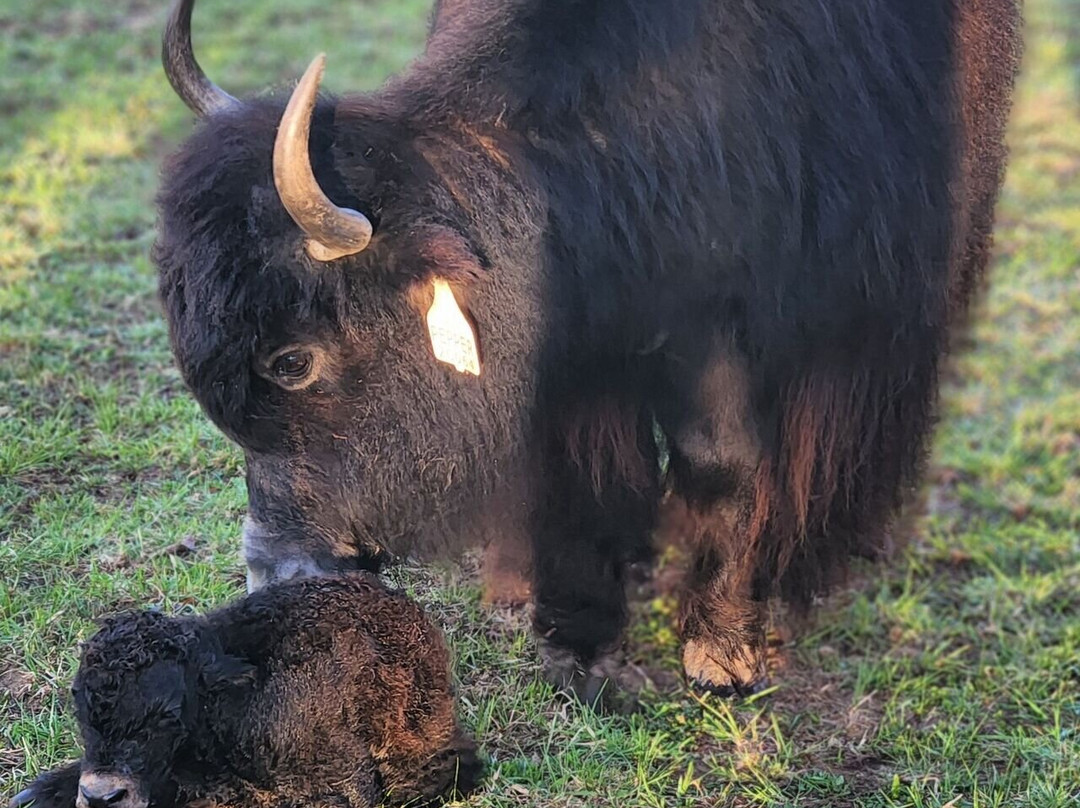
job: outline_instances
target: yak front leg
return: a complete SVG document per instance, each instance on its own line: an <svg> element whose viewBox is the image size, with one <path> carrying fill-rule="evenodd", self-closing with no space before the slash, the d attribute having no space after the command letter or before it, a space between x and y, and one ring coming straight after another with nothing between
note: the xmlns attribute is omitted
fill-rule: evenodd
<svg viewBox="0 0 1080 808"><path fill-rule="evenodd" d="M559 534L553 532L537 547L534 571L534 627L546 679L556 687L572 693L584 702L595 705L605 689L613 687L618 666L616 654L626 620L626 603L624 583L624 567L616 548L589 535Z"/></svg>
<svg viewBox="0 0 1080 808"><path fill-rule="evenodd" d="M756 565L753 558L742 556L724 558L717 555L714 548L700 547L680 607L680 625L683 642L682 658L685 673L692 686L726 697L752 695L767 686L766 656L766 604L755 592L753 578Z"/></svg>
<svg viewBox="0 0 1080 808"><path fill-rule="evenodd" d="M756 432L747 367L734 351L722 345L713 349L693 375L673 374L673 387L686 391L685 396L663 419L671 446L670 461L673 495L667 506L668 528L690 556L690 565L681 595L680 620L685 675L692 684L725 695L749 694L761 688L765 681L765 590L758 578L759 548L755 512L756 475L761 461L761 448Z"/></svg>
<svg viewBox="0 0 1080 808"><path fill-rule="evenodd" d="M651 418L630 415L621 421L599 406L589 410L609 419L603 432L608 442L583 437L584 449L560 440L541 473L546 493L536 516L533 568L534 625L547 679L558 688L570 691L586 703L597 706L602 694L610 694L615 686L620 643L627 616L625 577L628 563L639 560L651 544L658 494L656 451Z"/></svg>

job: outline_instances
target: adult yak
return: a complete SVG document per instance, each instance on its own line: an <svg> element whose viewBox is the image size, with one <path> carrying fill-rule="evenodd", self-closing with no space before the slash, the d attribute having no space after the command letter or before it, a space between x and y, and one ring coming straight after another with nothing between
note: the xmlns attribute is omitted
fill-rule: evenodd
<svg viewBox="0 0 1080 808"><path fill-rule="evenodd" d="M461 0L441 10L424 55L374 93L317 99L323 59L315 60L290 97L236 100L205 78L191 53L191 0L178 0L165 35L165 63L172 85L203 122L165 169L156 258L176 361L207 414L246 452L249 505L243 540L251 587L293 575L378 567L387 556L447 550L480 527L531 537L535 624L551 679L591 699L625 623L626 565L646 552L665 488L680 505L679 530L694 554L681 595L682 657L691 680L723 692L750 692L763 681L763 606L773 593L803 605L827 587L848 556L875 552L902 496L918 479L950 326L961 317L986 261L1004 158L1003 133L1021 41L1016 0ZM669 479L660 480L655 424L670 449Z"/></svg>

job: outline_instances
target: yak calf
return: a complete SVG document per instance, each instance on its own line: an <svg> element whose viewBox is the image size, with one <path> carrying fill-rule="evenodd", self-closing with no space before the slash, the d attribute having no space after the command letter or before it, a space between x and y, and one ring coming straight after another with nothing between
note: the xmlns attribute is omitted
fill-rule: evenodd
<svg viewBox="0 0 1080 808"><path fill-rule="evenodd" d="M447 648L440 634L417 605L400 593L389 591L372 576L360 574L273 586L204 617L172 617L152 612L127 613L108 619L84 647L72 691L84 749L83 760L44 774L11 801L12 808L121 808L166 808L195 802L236 806L323 806L426 805L476 786L481 770L474 743L456 724Z"/></svg>

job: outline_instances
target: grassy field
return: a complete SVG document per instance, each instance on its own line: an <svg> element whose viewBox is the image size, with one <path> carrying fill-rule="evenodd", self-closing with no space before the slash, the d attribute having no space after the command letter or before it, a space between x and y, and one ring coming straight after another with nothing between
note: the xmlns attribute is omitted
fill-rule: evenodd
<svg viewBox="0 0 1080 808"><path fill-rule="evenodd" d="M747 704L696 698L679 685L671 602L640 603L629 652L657 680L637 715L603 718L556 699L540 681L523 615L483 609L471 569L398 573L444 620L456 650L462 712L493 761L489 786L470 806L856 806L902 808L1074 807L1080 804L1080 0L1028 0L1028 56L1012 131L1013 161L1002 207L994 281L973 351L961 358L947 395L926 503L913 546L889 568L869 567L823 608L815 622L773 654L776 688ZM203 417L173 369L147 254L155 226L151 202L160 158L189 131L190 119L158 67L158 39L166 0L0 0L0 795L5 799L30 775L77 753L65 695L79 642L97 615L130 605L206 609L243 591L242 568L236 552L245 497L241 456ZM196 18L197 49L208 72L236 94L296 78L315 51L328 51L330 89L371 86L416 53L424 36L427 0L201 0Z"/></svg>

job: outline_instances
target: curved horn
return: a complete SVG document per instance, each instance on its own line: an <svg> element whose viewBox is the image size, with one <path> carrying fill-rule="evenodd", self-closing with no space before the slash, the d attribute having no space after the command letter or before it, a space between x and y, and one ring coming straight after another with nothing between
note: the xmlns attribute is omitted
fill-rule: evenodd
<svg viewBox="0 0 1080 808"><path fill-rule="evenodd" d="M167 78L176 92L188 107L201 118L237 104L237 100L208 79L194 57L191 40L191 17L195 0L174 0L162 38L162 60Z"/></svg>
<svg viewBox="0 0 1080 808"><path fill-rule="evenodd" d="M372 224L361 212L336 206L320 188L312 170L309 153L309 139L311 120L325 64L325 54L321 54L312 61L295 89L285 110L276 137L273 158L274 180L283 205L297 224L309 237L307 248L309 255L319 261L329 261L363 251L371 240Z"/></svg>

